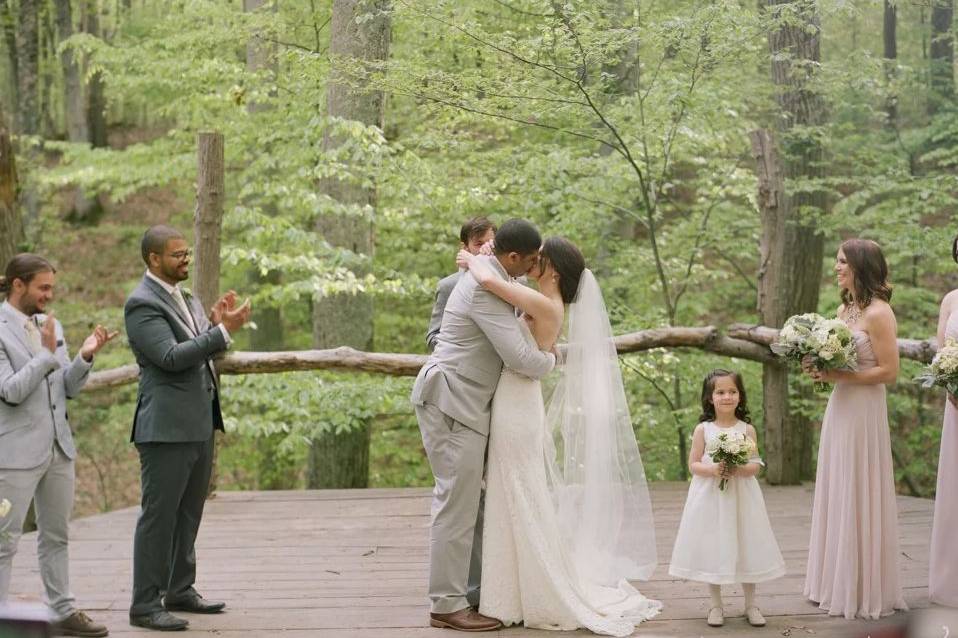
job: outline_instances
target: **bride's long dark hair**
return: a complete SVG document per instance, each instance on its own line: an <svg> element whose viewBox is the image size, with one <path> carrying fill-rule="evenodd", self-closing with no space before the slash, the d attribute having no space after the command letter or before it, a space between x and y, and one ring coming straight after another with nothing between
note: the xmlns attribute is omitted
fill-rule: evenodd
<svg viewBox="0 0 958 638"><path fill-rule="evenodd" d="M570 241L562 237L551 237L546 239L542 247L542 258L544 262L552 265L559 277L558 283L562 300L566 305L574 302L578 290L580 279L585 268L585 260L580 250Z"/></svg>

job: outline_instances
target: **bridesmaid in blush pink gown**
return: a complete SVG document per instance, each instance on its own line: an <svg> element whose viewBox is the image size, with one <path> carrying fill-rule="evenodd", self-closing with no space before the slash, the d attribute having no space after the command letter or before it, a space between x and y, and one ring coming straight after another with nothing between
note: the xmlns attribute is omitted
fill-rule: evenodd
<svg viewBox="0 0 958 638"><path fill-rule="evenodd" d="M837 315L851 327L858 351L858 366L856 371L820 371L811 367L806 370L814 380L835 383L822 422L804 595L832 615L875 619L906 607L899 578L897 507L886 400L885 384L895 382L899 366L895 316L888 302L891 297L887 265L878 243L852 238L842 243L838 252L835 269L843 300Z"/></svg>
<svg viewBox="0 0 958 638"><path fill-rule="evenodd" d="M958 501L954 489L958 484L958 411L955 397L949 395L945 408L940 446L935 507L930 551L929 596L931 602L958 608L958 548L954 541L958 524ZM939 346L948 338L958 339L958 290L953 290L944 297L941 306L937 335ZM958 237L953 244L953 257L958 263Z"/></svg>

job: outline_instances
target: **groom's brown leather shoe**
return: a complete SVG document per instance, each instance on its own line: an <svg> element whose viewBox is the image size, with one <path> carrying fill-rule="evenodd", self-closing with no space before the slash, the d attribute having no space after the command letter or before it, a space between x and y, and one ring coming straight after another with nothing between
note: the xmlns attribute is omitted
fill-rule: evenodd
<svg viewBox="0 0 958 638"><path fill-rule="evenodd" d="M497 630L502 627L501 621L480 614L472 608L467 608L448 614L430 613L430 626L440 628L447 628L467 632L477 632Z"/></svg>

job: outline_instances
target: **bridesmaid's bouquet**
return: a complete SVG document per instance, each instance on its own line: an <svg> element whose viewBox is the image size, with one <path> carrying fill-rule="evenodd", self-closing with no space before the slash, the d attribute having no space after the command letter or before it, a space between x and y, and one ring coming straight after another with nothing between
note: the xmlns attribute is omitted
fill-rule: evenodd
<svg viewBox="0 0 958 638"><path fill-rule="evenodd" d="M725 463L727 467L744 466L758 452L754 441L745 434L737 432L724 432L708 441L705 450L716 463ZM720 480L719 489L724 491L729 478L724 477Z"/></svg>
<svg viewBox="0 0 958 638"><path fill-rule="evenodd" d="M820 370L835 369L855 369L857 364L857 352L852 333L846 324L839 319L827 319L815 313L807 313L790 317L780 331L778 340L770 345L771 351L787 360L803 363L811 359L811 363ZM825 384L817 383L815 389L824 389Z"/></svg>
<svg viewBox="0 0 958 638"><path fill-rule="evenodd" d="M923 387L929 388L933 386L939 386L944 388L953 395L958 396L958 341L949 337L938 351L931 362L914 381L921 383Z"/></svg>

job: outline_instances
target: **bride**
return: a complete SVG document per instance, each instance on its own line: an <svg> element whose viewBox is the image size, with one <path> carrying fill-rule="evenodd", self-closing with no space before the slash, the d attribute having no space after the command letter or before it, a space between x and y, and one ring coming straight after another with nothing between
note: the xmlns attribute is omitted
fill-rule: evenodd
<svg viewBox="0 0 958 638"><path fill-rule="evenodd" d="M505 627L522 622L526 627L556 630L584 628L598 634L628 637L639 623L658 614L662 603L646 598L627 581L648 578L657 565L651 505L643 469L631 423L610 326L600 288L576 246L564 238L548 238L543 245L539 263L528 275L538 282L539 291L500 278L484 260L463 250L456 259L484 288L521 310L525 336L545 351L555 348L569 306L568 332L563 371L546 410L539 382L504 368L493 400L488 451L479 613L501 620Z"/></svg>

